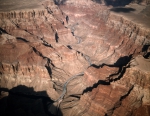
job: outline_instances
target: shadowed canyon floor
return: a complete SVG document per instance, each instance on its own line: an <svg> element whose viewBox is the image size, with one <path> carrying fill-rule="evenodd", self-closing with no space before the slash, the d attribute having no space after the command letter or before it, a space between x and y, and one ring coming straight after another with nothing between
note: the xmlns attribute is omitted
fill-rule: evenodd
<svg viewBox="0 0 150 116"><path fill-rule="evenodd" d="M25 0L20 1L16 0L1 0L0 3L0 110L0 116L9 116L13 114L17 116L74 116L149 116L150 114L150 14L150 10L149 1L145 0L137 1L139 0L128 0L124 2L120 0L113 1L109 0L75 0L31 0L33 1Z"/></svg>

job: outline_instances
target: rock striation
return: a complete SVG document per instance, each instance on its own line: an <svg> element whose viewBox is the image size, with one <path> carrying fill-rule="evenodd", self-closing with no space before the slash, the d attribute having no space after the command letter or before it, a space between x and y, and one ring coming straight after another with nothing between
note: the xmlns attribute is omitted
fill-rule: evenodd
<svg viewBox="0 0 150 116"><path fill-rule="evenodd" d="M147 14L149 6L141 6L133 3L125 7L113 8L114 5L112 0L106 1L77 0L59 1L35 1L37 0L31 2L31 9L29 6L29 1L24 1L24 5L19 9L18 6L13 6L8 9L0 10L0 92L1 90L0 98L3 100L5 96L9 99L13 98L19 95L25 97L21 101L25 100L28 102L30 101L29 97L35 98L32 107L37 104L41 109L39 111L39 115L89 116L136 116L140 115L144 112L146 116L150 115L149 109L150 105L150 50L150 29L149 18ZM29 115L38 115L38 111L34 113L34 108L29 109L24 107L18 110L19 105L13 109L7 104L12 104L11 100L7 102L0 101L4 106L3 110L0 114L5 115L11 115L6 112L13 111ZM149 1L144 0L142 4L149 4ZM114 4L119 4L119 0ZM141 8L137 10L136 7ZM5 4L9 3L9 0ZM19 101L15 101L19 104Z"/></svg>

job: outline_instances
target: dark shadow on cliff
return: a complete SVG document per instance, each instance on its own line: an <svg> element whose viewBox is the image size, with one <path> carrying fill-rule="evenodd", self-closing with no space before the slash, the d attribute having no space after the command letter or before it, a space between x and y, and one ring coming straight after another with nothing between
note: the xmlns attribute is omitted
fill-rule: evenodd
<svg viewBox="0 0 150 116"><path fill-rule="evenodd" d="M91 1L101 4L105 4L107 6L111 6L116 7L121 6L125 6L133 2L133 0L91 0ZM65 4L67 0L53 0L56 5L61 5ZM139 4L143 2L142 0L136 0L136 3ZM88 1L89 0L87 0L87 1ZM135 2L135 1L134 0L134 2Z"/></svg>
<svg viewBox="0 0 150 116"><path fill-rule="evenodd" d="M127 65L132 58L132 55L130 55L128 56L121 57L113 64L105 64L105 63L98 65L92 64L91 66L96 68L100 68L104 66L105 65L111 67L117 67L122 68L122 67Z"/></svg>
<svg viewBox="0 0 150 116"><path fill-rule="evenodd" d="M46 91L35 92L33 88L29 88L25 86L21 85L18 85L20 86L15 87L10 90L9 90L5 88L0 88L0 116L13 116L11 115L18 116L58 116L50 113L55 111L51 111L48 109L54 109L52 110L58 111L56 107L53 105L53 101L49 98L46 92ZM63 116L60 110L59 111L59 116ZM51 107L53 108L50 108Z"/></svg>
<svg viewBox="0 0 150 116"><path fill-rule="evenodd" d="M150 45L144 45L142 49L142 51L144 54L144 58L149 58L150 56Z"/></svg>
<svg viewBox="0 0 150 116"><path fill-rule="evenodd" d="M1 28L0 29L0 34L4 33L7 34L8 34L6 31Z"/></svg>
<svg viewBox="0 0 150 116"><path fill-rule="evenodd" d="M99 68L103 68L103 66L108 66L113 68L114 67L118 67L119 69L120 70L116 73L109 75L108 80L100 80L96 83L92 84L94 85L90 87L87 87L84 91L83 89L83 94L89 92L90 92L95 88L96 88L100 85L110 85L111 82L114 81L120 80L123 76L126 71L126 70L128 67L128 65L127 65L130 61L132 57L132 55L128 56L121 57L115 62L117 63L112 64L114 65L103 64L99 66L93 65L92 66L92 67ZM116 77L114 80L113 77L114 77L116 76Z"/></svg>
<svg viewBox="0 0 150 116"><path fill-rule="evenodd" d="M120 57L116 62L116 64L115 62L113 66L119 67L126 66L132 58L132 55L128 56Z"/></svg>
<svg viewBox="0 0 150 116"><path fill-rule="evenodd" d="M131 8L127 8L123 7L125 8L121 7L123 8L119 7L121 8L117 7L119 8L114 8L110 9L110 11L117 12L121 12L128 13L132 11L135 11L135 9Z"/></svg>
<svg viewBox="0 0 150 116"><path fill-rule="evenodd" d="M61 5L66 4L64 3L68 0L53 0L56 5Z"/></svg>
<svg viewBox="0 0 150 116"><path fill-rule="evenodd" d="M129 4L134 0L92 0L92 1L102 4L106 4L104 5L110 6L110 5L114 7L120 6L124 6Z"/></svg>
<svg viewBox="0 0 150 116"><path fill-rule="evenodd" d="M113 74L109 76L111 77L112 76L118 75L118 77L114 79L110 79L110 82L120 80L123 76L126 71L127 67L128 69L129 67L128 63L131 61L132 57L132 55L130 55L128 56L121 57L116 61L117 62L113 64L115 65L109 65L107 66L114 67L119 67L119 70L117 74Z"/></svg>
<svg viewBox="0 0 150 116"><path fill-rule="evenodd" d="M105 81L103 80L99 80L99 81L92 86L93 87L88 87L84 90L83 91L82 95L83 94L89 92L90 92L95 88L96 88L100 85L110 85L110 82Z"/></svg>
<svg viewBox="0 0 150 116"><path fill-rule="evenodd" d="M109 6L110 5L115 6L113 7L120 6L124 6L129 4L134 0L105 0L105 4Z"/></svg>
<svg viewBox="0 0 150 116"><path fill-rule="evenodd" d="M25 39L20 37L16 37L17 40L20 40L26 43L30 42L29 41Z"/></svg>
<svg viewBox="0 0 150 116"><path fill-rule="evenodd" d="M51 78L52 72L52 71L49 65L47 65L45 66ZM48 62L50 62L49 60ZM54 66L54 65L53 64L53 66Z"/></svg>

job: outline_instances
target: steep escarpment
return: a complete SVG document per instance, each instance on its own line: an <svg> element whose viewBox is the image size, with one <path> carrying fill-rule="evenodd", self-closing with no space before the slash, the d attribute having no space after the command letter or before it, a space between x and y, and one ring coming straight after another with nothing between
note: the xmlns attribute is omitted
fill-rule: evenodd
<svg viewBox="0 0 150 116"><path fill-rule="evenodd" d="M143 45L148 44L149 44L149 30L145 29L139 28L139 26L129 20L126 19L121 16L115 15L108 10L105 6L100 6L96 4L92 10L88 11L90 6L88 6L85 8L81 6L81 7L69 6L65 6L65 5L61 6L61 8L69 17L69 23L68 23L71 29L73 34L78 40L78 44L74 45L72 45L72 48L75 49L80 52L86 54L91 57L91 62L98 65L103 63L108 64L113 64L117 62L118 58L118 57L124 59L123 57L129 57L129 56L140 52ZM87 31L82 31L82 30L86 30Z"/></svg>
<svg viewBox="0 0 150 116"><path fill-rule="evenodd" d="M81 0L83 1L71 1L54 1L46 1L42 3L34 9L29 8L20 10L16 9L9 11L0 12L0 83L2 100L6 96L10 101L1 102L6 106L2 112L3 115L11 115L7 111L14 112L24 113L27 115L38 115L38 110L35 114L34 108L21 107L19 110L19 105L15 107L11 111L11 104L15 101L13 98L19 95L19 98L24 97L21 101L25 100L29 103L32 97L34 103L32 105L38 104L42 108L39 111L39 115L59 115L70 116L74 115L78 116L82 115L87 116L95 115L100 116L121 116L138 115L144 110L147 112L150 104L150 90L149 86L150 78L149 48L150 42L150 34L149 23L143 23L140 19L135 19L132 17L144 16L139 13L132 12L125 15L118 13L113 9L104 5L91 1ZM144 20L149 20L146 16ZM140 110L141 106L143 110ZM12 99L11 103L11 95Z"/></svg>

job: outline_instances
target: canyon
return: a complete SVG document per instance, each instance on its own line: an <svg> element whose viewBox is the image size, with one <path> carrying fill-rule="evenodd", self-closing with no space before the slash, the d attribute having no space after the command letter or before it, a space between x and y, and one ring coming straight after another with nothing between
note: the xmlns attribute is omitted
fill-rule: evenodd
<svg viewBox="0 0 150 116"><path fill-rule="evenodd" d="M75 116L150 116L150 0L129 0L125 1L117 0L47 0L21 0L23 1L15 0L1 0L0 3L0 110L0 116L7 116L13 115L18 116Z"/></svg>

